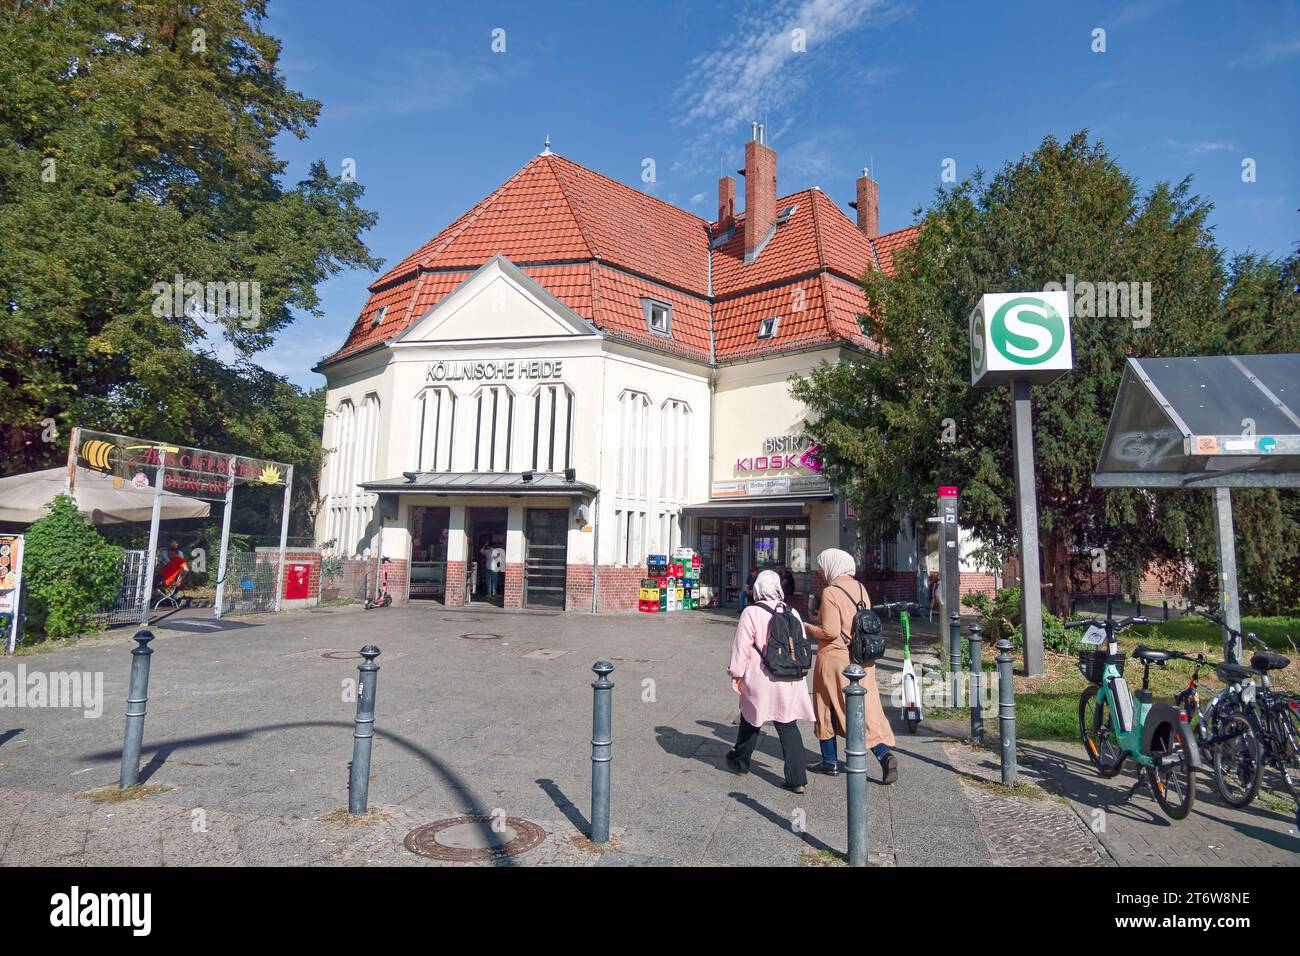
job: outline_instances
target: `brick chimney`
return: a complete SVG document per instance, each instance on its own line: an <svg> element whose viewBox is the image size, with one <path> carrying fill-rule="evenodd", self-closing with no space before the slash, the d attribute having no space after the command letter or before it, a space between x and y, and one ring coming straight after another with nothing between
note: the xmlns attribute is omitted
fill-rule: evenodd
<svg viewBox="0 0 1300 956"><path fill-rule="evenodd" d="M863 174L856 182L856 201L850 204L856 209L858 227L870 240L879 237L879 213L878 184L870 178L868 168L863 168Z"/></svg>
<svg viewBox="0 0 1300 956"><path fill-rule="evenodd" d="M719 233L725 233L734 227L735 219L736 181L732 176L724 176L719 179L718 192L718 211L717 220Z"/></svg>
<svg viewBox="0 0 1300 956"><path fill-rule="evenodd" d="M744 176L746 180L745 262L750 262L755 258L775 224L776 214L776 153L765 144L765 128L755 122L752 126L752 139L746 143Z"/></svg>

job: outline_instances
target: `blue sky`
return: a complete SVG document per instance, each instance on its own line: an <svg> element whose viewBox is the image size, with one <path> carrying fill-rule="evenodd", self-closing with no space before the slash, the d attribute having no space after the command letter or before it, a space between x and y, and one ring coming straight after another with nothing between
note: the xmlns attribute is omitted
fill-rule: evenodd
<svg viewBox="0 0 1300 956"><path fill-rule="evenodd" d="M817 185L845 208L862 167L870 164L880 185L882 231L906 226L931 199L947 158L961 179L978 167L992 170L1034 148L1049 131L1061 137L1088 127L1143 185L1192 176L1195 191L1214 203L1212 218L1220 244L1229 250L1286 255L1300 238L1300 4L1293 2L1220 3L1168 0L1086 3L912 0L784 0L743 3L548 3L271 0L266 29L284 43L280 66L292 87L323 103L319 124L304 142L285 136L278 145L294 183L318 157L337 173L348 158L380 223L364 236L373 253L392 265L526 164L549 134L555 152L709 218L713 215L719 169L736 173L752 119L766 119L782 193ZM364 303L373 274L353 271L322 285L324 317L302 316L258 361L304 387L324 384L311 365L338 346ZM1242 162L1254 159L1255 182L1242 182ZM1104 30L1105 52L1093 52L1097 28ZM647 159L653 161L654 183L642 182ZM795 51L796 28L804 31L804 50Z"/></svg>

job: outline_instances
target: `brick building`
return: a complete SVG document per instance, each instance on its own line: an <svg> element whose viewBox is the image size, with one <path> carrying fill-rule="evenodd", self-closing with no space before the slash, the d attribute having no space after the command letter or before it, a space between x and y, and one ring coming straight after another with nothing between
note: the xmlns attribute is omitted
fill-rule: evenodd
<svg viewBox="0 0 1300 956"><path fill-rule="evenodd" d="M868 270L892 271L894 252L914 236L915 227L880 234L877 184L863 170L849 214L816 187L780 194L775 153L757 124L745 146L744 209L737 209L737 180L721 177L716 218L708 221L545 150L488 196L373 283L369 299L341 347L317 366L328 380L318 544L335 554L387 556L397 571L396 601L425 598L452 604L486 599L483 557L500 547L505 559L495 603L600 611L634 608L647 555L687 545L701 552L707 600L734 606L749 567L780 563L790 566L803 593L815 589L814 556L829 545L850 548L896 591L912 595L923 564L912 528L895 542L863 543L846 504L827 483L801 430L805 411L789 394L788 380L822 363L870 357L877 349L857 321L868 306L858 280Z"/></svg>

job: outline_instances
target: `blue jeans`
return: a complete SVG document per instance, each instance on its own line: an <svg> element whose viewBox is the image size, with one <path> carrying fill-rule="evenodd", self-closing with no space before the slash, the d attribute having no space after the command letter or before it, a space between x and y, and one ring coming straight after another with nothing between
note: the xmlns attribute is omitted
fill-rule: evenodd
<svg viewBox="0 0 1300 956"><path fill-rule="evenodd" d="M495 596L499 589L500 580L502 572L486 569L486 584L488 596Z"/></svg>
<svg viewBox="0 0 1300 956"><path fill-rule="evenodd" d="M835 764L837 760L837 737L832 737L827 740L819 741L822 759L826 764ZM888 746L882 743L871 748L873 754L879 761L883 762L884 758L891 752Z"/></svg>

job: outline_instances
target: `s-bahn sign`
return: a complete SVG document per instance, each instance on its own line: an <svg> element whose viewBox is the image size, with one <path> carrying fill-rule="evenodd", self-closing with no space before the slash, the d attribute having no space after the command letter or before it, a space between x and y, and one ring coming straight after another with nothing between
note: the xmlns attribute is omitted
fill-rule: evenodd
<svg viewBox="0 0 1300 956"><path fill-rule="evenodd" d="M1068 294L1064 291L984 294L969 317L971 385L984 386L1008 384L1017 380L1038 384L1053 381L1073 368Z"/></svg>

